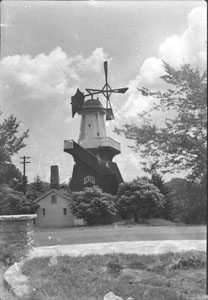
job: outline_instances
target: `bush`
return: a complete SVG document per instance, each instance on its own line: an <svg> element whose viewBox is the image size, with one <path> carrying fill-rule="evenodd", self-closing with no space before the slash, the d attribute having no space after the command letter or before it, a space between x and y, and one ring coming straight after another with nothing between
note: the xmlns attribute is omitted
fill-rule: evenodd
<svg viewBox="0 0 208 300"><path fill-rule="evenodd" d="M26 199L26 197L20 192L16 191L11 188L4 187L0 187L0 215L9 215L28 214L35 213L38 207L38 205Z"/></svg>
<svg viewBox="0 0 208 300"><path fill-rule="evenodd" d="M84 191L76 192L72 192L72 201L70 205L72 213L78 218L82 219L89 225L107 224L112 223L113 219L117 212L115 207L114 198L111 194L103 193L101 189L96 186L91 187L93 188L85 188Z"/></svg>
<svg viewBox="0 0 208 300"><path fill-rule="evenodd" d="M147 270L160 274L164 274L164 273L180 269L196 269L205 268L206 264L206 256L205 252L199 251L189 251L191 252L179 253L174 253L170 252L162 255L159 257L162 258L160 262L152 267L151 267Z"/></svg>
<svg viewBox="0 0 208 300"><path fill-rule="evenodd" d="M15 243L17 244L0 243L0 262L1 262L6 266L10 266L17 262L21 261L25 256L25 252L23 249L22 245Z"/></svg>
<svg viewBox="0 0 208 300"><path fill-rule="evenodd" d="M162 209L164 207L165 201L164 195L160 193L158 188L152 184L144 180L138 178L130 182L120 183L116 196L116 205L119 212L122 218L127 219L132 215L134 216L134 221L138 223L140 219L153 217L158 214L158 210Z"/></svg>
<svg viewBox="0 0 208 300"><path fill-rule="evenodd" d="M182 254L181 257L177 258L177 256L168 267L169 270L183 269L194 268L201 268L205 267L206 263L206 257L199 252L195 252L197 253L186 254Z"/></svg>

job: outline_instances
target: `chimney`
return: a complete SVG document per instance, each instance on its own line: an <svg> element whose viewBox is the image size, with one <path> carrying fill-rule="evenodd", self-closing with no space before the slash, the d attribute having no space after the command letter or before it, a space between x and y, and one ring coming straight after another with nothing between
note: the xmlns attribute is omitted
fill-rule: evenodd
<svg viewBox="0 0 208 300"><path fill-rule="evenodd" d="M51 190L52 188L59 189L59 168L56 164L55 166L51 166L51 172L50 185Z"/></svg>

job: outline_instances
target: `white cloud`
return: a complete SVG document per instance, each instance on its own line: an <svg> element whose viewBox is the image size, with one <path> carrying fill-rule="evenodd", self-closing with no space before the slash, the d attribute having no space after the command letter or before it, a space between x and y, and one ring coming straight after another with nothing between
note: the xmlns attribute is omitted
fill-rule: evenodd
<svg viewBox="0 0 208 300"><path fill-rule="evenodd" d="M136 89L131 89L127 100L123 106L122 105L120 112L119 110L119 114L127 119L129 118L133 118L137 117L138 113L139 113L145 110L148 107L149 99L150 101L149 97L147 97L141 96L141 93Z"/></svg>
<svg viewBox="0 0 208 300"><path fill-rule="evenodd" d="M202 69L206 69L206 49L207 33L207 29L206 8L204 6L195 8L189 13L188 18L188 27L181 36L177 35L172 36L168 38L160 45L159 50L159 56L163 59L169 63L174 67L179 67L183 63L189 63L196 67Z"/></svg>
<svg viewBox="0 0 208 300"><path fill-rule="evenodd" d="M82 72L88 72L86 73L92 72L99 73L103 72L103 61L108 60L109 63L109 60L108 55L104 53L102 48L98 48L93 51L91 56L89 58L85 59L82 58L80 61L79 66L79 70Z"/></svg>
<svg viewBox="0 0 208 300"><path fill-rule="evenodd" d="M4 57L1 62L1 70L4 90L2 91L6 94L13 92L17 95L19 99L46 99L59 96L68 96L73 93L80 82L80 74L89 70L95 74L100 72L103 60L107 57L102 48L95 49L88 58L84 58L80 55L73 57L69 57L59 46L48 54L42 53L34 57L27 55L17 55Z"/></svg>
<svg viewBox="0 0 208 300"><path fill-rule="evenodd" d="M128 98L124 105L121 108L119 112L120 115L126 118L137 118L138 114L147 109L149 105L153 102L153 97L149 96L143 96L137 87L141 88L144 87L152 89L164 88L164 83L160 76L164 75L163 65L162 64L162 60L158 58L154 57L149 57L151 58L146 59L142 65L139 73L135 79L128 83L129 89L127 93Z"/></svg>
<svg viewBox="0 0 208 300"><path fill-rule="evenodd" d="M125 181L129 181L135 179L138 175L139 177L144 176L144 173L141 168L140 159L139 155L131 152L129 152L125 154L124 153L118 157L117 156L115 161L117 162L117 163L121 173L124 180Z"/></svg>
<svg viewBox="0 0 208 300"><path fill-rule="evenodd" d="M120 115L126 118L137 118L138 114L146 109L153 102L153 98L149 97L145 97L136 89L144 87L153 91L156 90L164 90L168 85L160 78L164 73L162 60L164 60L176 68L180 67L181 64L185 63L189 63L194 67L204 70L206 67L206 44L207 28L206 9L204 6L195 8L189 13L187 23L187 28L182 35L173 35L167 38L159 47L158 57L148 57L142 64L138 74L135 79L129 82L128 98L126 102L119 111Z"/></svg>

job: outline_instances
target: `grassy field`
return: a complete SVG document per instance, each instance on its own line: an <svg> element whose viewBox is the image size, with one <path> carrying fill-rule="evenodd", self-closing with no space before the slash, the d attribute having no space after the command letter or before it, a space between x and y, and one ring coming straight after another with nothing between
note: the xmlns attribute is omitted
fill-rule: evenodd
<svg viewBox="0 0 208 300"><path fill-rule="evenodd" d="M142 224L136 225L135 224L130 226L103 226L94 228L94 227L69 228L49 229L40 230L35 232L34 236L35 246L37 247L41 246L62 245L78 244L91 243L114 242L127 241L143 241L166 240L206 240L206 226L175 226L159 225L155 226Z"/></svg>
<svg viewBox="0 0 208 300"><path fill-rule="evenodd" d="M206 258L204 252L189 252L177 254L169 253L167 254L151 256L126 255L122 254L97 255L93 255L82 257L78 257L38 258L26 262L21 272L30 278L31 290L31 295L26 299L34 300L103 300L105 294L112 291L117 295L125 299L131 297L135 300L177 300L202 299L197 297L205 294L205 268Z"/></svg>

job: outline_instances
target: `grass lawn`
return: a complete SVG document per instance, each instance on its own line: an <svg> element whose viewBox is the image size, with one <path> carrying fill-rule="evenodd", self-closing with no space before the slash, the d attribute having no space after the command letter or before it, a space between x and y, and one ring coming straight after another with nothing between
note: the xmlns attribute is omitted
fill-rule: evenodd
<svg viewBox="0 0 208 300"><path fill-rule="evenodd" d="M197 297L205 294L205 268L206 258L204 252L188 252L175 254L171 253L160 255L149 256L143 255L131 255L118 254L100 255L93 255L81 257L68 257L66 256L54 258L36 258L26 262L22 270L23 274L29 277L32 292L28 299L35 300L103 300L105 294L111 291L115 294L125 299L131 297L135 300L177 300L202 299Z"/></svg>

